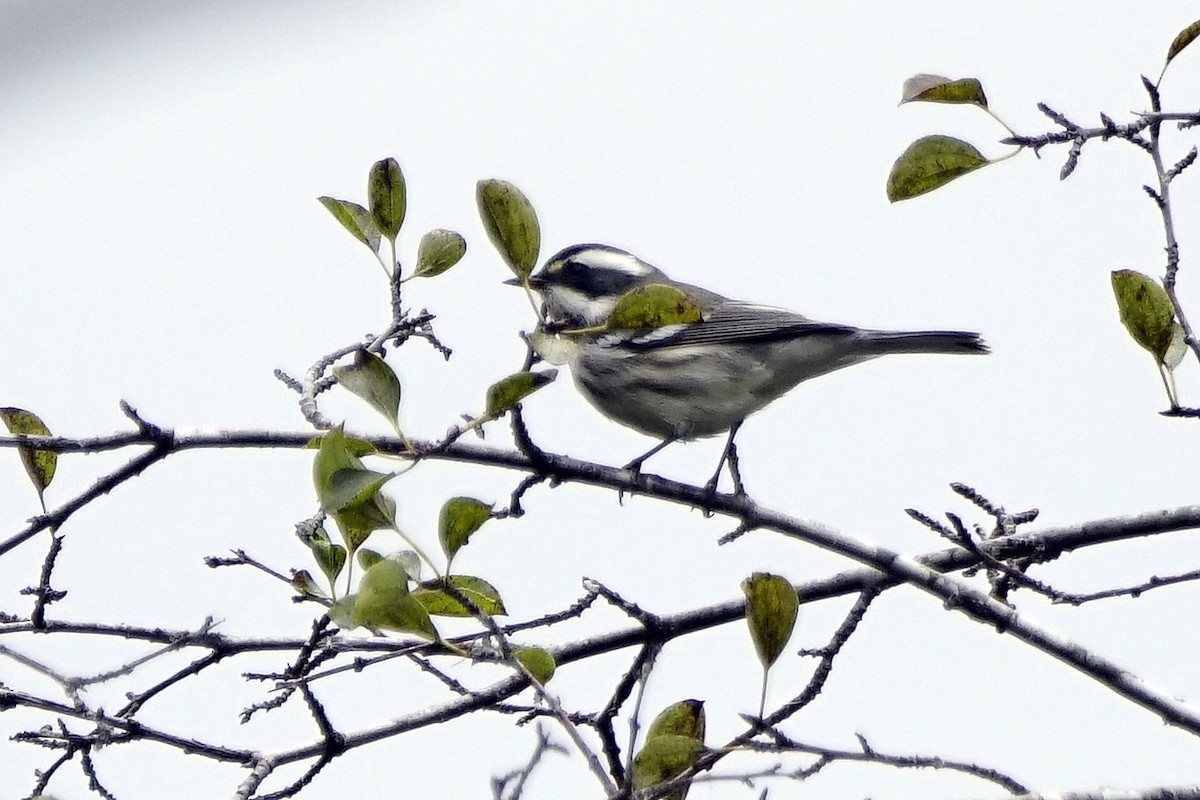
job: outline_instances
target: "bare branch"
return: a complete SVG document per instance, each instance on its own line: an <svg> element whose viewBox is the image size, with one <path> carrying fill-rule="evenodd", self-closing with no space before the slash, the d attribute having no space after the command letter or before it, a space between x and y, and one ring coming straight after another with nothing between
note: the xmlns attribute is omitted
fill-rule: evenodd
<svg viewBox="0 0 1200 800"><path fill-rule="evenodd" d="M534 751L524 767L493 779L492 783L494 800L520 800L525 785L535 769L539 765L546 754L552 752L563 754L568 754L567 749L553 742L550 738L547 730L539 725L537 729L537 740Z"/></svg>
<svg viewBox="0 0 1200 800"><path fill-rule="evenodd" d="M1200 800L1200 784L1170 787L1161 786L1138 789L1126 789L1102 788L1077 791L1049 791L1006 796L1005 800Z"/></svg>

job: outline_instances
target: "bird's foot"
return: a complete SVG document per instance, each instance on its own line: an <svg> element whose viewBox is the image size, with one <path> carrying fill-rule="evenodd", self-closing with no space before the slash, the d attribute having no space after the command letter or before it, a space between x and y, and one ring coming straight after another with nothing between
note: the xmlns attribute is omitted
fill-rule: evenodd
<svg viewBox="0 0 1200 800"><path fill-rule="evenodd" d="M631 473L630 479L631 483L635 483L641 478L641 467L647 456L642 456L624 465L621 469ZM623 506L626 489L622 488L618 490L618 503ZM629 492L632 494L632 487Z"/></svg>
<svg viewBox="0 0 1200 800"><path fill-rule="evenodd" d="M734 487L732 497L742 497L746 495L740 472L738 456L736 446L733 441L733 433L737 433L735 428L730 437L717 468L713 475L705 484L702 492L703 512L706 517L711 517L714 513L709 506L711 502L716 496L722 472L727 466Z"/></svg>
<svg viewBox="0 0 1200 800"><path fill-rule="evenodd" d="M716 496L719 483L720 473L720 468L705 484L702 491L701 509L702 513L706 518L714 516L714 512L709 506L714 497Z"/></svg>
<svg viewBox="0 0 1200 800"><path fill-rule="evenodd" d="M743 481L741 476L738 455L735 445L730 445L729 452L726 461L733 484L734 488L733 497L745 497L746 493Z"/></svg>

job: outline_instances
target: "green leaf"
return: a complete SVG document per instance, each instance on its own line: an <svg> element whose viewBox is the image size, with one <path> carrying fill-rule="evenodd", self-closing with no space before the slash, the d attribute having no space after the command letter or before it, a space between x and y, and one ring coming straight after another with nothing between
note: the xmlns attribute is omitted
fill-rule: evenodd
<svg viewBox="0 0 1200 800"><path fill-rule="evenodd" d="M455 231L437 229L424 234L419 245L416 269L410 277L432 277L442 274L461 260L466 250L466 243L463 237Z"/></svg>
<svg viewBox="0 0 1200 800"><path fill-rule="evenodd" d="M540 684L545 685L554 675L557 665L554 656L548 651L540 647L530 646L513 647L513 655L532 675Z"/></svg>
<svg viewBox="0 0 1200 800"><path fill-rule="evenodd" d="M406 186L404 177L396 160L392 158L387 158L375 163L370 170L368 184L368 200L371 217L383 235L390 240L394 241L404 221L406 210Z"/></svg>
<svg viewBox="0 0 1200 800"><path fill-rule="evenodd" d="M309 571L301 569L302 570L293 570L291 584L294 590L300 595L305 598L323 599L327 596L319 588Z"/></svg>
<svg viewBox="0 0 1200 800"><path fill-rule="evenodd" d="M505 615L507 612L502 599L497 590L489 583L481 578L465 575L451 575L446 578L451 586L468 598L484 613L494 616ZM474 615L473 610L444 588L440 580L415 587L411 592L432 616L468 617Z"/></svg>
<svg viewBox="0 0 1200 800"><path fill-rule="evenodd" d="M1174 308L1167 293L1159 281L1141 273L1131 270L1117 270L1110 275L1121 321L1135 341L1154 356L1157 362L1166 365L1174 339L1183 334L1174 316Z"/></svg>
<svg viewBox="0 0 1200 800"><path fill-rule="evenodd" d="M964 141L949 136L932 135L916 140L896 161L887 179L887 194L890 201L894 202L915 197L938 188L955 179L989 163L976 148Z"/></svg>
<svg viewBox="0 0 1200 800"><path fill-rule="evenodd" d="M355 353L354 364L334 367L332 371L340 384L349 391L364 400L376 410L387 418L392 425L398 429L398 412L401 396L401 387L398 377L381 357L360 347Z"/></svg>
<svg viewBox="0 0 1200 800"><path fill-rule="evenodd" d="M44 491L50 484L56 471L57 453L53 451L20 446L17 450L24 467L37 493L43 512L45 512ZM50 436L51 432L38 416L26 410L12 407L0 408L0 416L10 433L31 436Z"/></svg>
<svg viewBox="0 0 1200 800"><path fill-rule="evenodd" d="M360 593L356 600L354 608L355 617L359 624L375 628L416 634L430 640L438 639L438 633L428 613L416 598L410 595L395 597L386 597L378 594L365 597Z"/></svg>
<svg viewBox="0 0 1200 800"><path fill-rule="evenodd" d="M376 592L409 594L409 574L401 563L392 559L383 559L374 564L365 571L359 583L359 594Z"/></svg>
<svg viewBox="0 0 1200 800"><path fill-rule="evenodd" d="M646 738L648 740L657 736L668 735L680 735L689 737L702 742L705 735L705 716L702 700L689 699L672 704L658 714L647 729Z"/></svg>
<svg viewBox="0 0 1200 800"><path fill-rule="evenodd" d="M515 373L490 386L487 392L487 402L485 416L489 418L497 417L514 407L523 399L555 379L558 370L550 369L539 372L526 371Z"/></svg>
<svg viewBox="0 0 1200 800"><path fill-rule="evenodd" d="M329 616L332 622L340 628L347 630L354 629L360 625L355 613L355 607L358 597L357 593L351 593L335 601L329 610Z"/></svg>
<svg viewBox="0 0 1200 800"><path fill-rule="evenodd" d="M351 553L356 554L359 548L376 529L389 527L383 524L367 523L363 522L353 515L335 514L334 519L347 550Z"/></svg>
<svg viewBox="0 0 1200 800"><path fill-rule="evenodd" d="M313 483L319 497L324 490L330 477L336 471L346 468L363 468L362 462L356 453L352 440L345 436L343 425L339 425L324 434L319 440L319 449L314 459L313 472Z"/></svg>
<svg viewBox="0 0 1200 800"><path fill-rule="evenodd" d="M328 513L338 512L348 507L355 508L371 502L381 487L395 477L396 473L383 473L361 468L347 467L338 470L331 475L319 497L322 509Z"/></svg>
<svg viewBox="0 0 1200 800"><path fill-rule="evenodd" d="M368 211L359 204L326 196L322 196L317 199L343 226L353 236L359 241L367 246L374 252L378 251L380 240L380 231Z"/></svg>
<svg viewBox="0 0 1200 800"><path fill-rule="evenodd" d="M741 584L747 600L746 617L757 654L765 669L769 668L779 657L791 636L797 619L799 600L797 592L791 582L780 576L767 573L754 573Z"/></svg>
<svg viewBox="0 0 1200 800"><path fill-rule="evenodd" d="M704 745L693 737L678 735L662 735L647 740L634 759L632 773L632 785L635 790L645 789L673 778L681 774L691 767L704 751ZM682 798L686 793L686 787L681 787L683 793L668 795L672 798Z"/></svg>
<svg viewBox="0 0 1200 800"><path fill-rule="evenodd" d="M303 542L308 546L321 570L326 577L332 587L333 583L340 574L345 565L347 557L346 548L332 543L323 525L318 525L305 535L301 536Z"/></svg>
<svg viewBox="0 0 1200 800"><path fill-rule="evenodd" d="M638 329L699 322L702 318L701 310L694 300L682 289L664 284L650 284L626 292L619 300L606 324L608 329Z"/></svg>
<svg viewBox="0 0 1200 800"><path fill-rule="evenodd" d="M384 560L384 556L377 551L367 548L357 549L356 557L359 564L363 570L367 570L377 562Z"/></svg>
<svg viewBox="0 0 1200 800"><path fill-rule="evenodd" d="M386 559L373 565L364 575L355 598L353 616L356 623L374 628L413 633L429 639L437 639L438 635L426 610L410 593L408 587L408 577L403 567L394 560Z"/></svg>
<svg viewBox="0 0 1200 800"><path fill-rule="evenodd" d="M369 501L358 504L352 504L344 507L333 515L344 541L351 552L355 552L373 531L381 529L395 529L395 500L381 493L376 493Z"/></svg>
<svg viewBox="0 0 1200 800"><path fill-rule="evenodd" d="M910 78L903 84L901 104L918 101L955 104L975 104L987 108L987 100L980 81L974 77L954 80L940 75L921 73Z"/></svg>
<svg viewBox="0 0 1200 800"><path fill-rule="evenodd" d="M345 436L341 425L321 436L319 451L314 459L313 478L319 500L325 510L332 513L348 549L353 553L374 530L395 528L395 501L378 492L378 488L395 474L368 471L355 453L362 450L363 442ZM333 476L346 471L338 476L335 484Z"/></svg>
<svg viewBox="0 0 1200 800"><path fill-rule="evenodd" d="M1167 52L1166 63L1168 64L1185 48L1200 35L1200 20L1192 23L1180 31L1173 40L1169 47Z"/></svg>
<svg viewBox="0 0 1200 800"><path fill-rule="evenodd" d="M364 439L342 434L343 443L342 447L350 456L359 457L378 453L379 449L372 443ZM319 450L324 440L324 435L311 438L305 443L304 448ZM343 427L339 425L339 430Z"/></svg>
<svg viewBox="0 0 1200 800"><path fill-rule="evenodd" d="M314 554L317 558L319 567L332 585L343 569L347 559L347 550L343 546L326 541L327 547L322 550L314 549Z"/></svg>
<svg viewBox="0 0 1200 800"><path fill-rule="evenodd" d="M439 541L449 561L464 546L472 535L486 522L491 518L492 506L475 499L467 497L454 497L445 502L439 515Z"/></svg>
<svg viewBox="0 0 1200 800"><path fill-rule="evenodd" d="M706 724L702 700L689 699L672 704L657 715L647 730L645 744L639 756L642 760L643 780L651 780L651 785L674 777L693 765L703 748ZM667 800L682 800L687 796L691 781L666 795ZM695 746L684 745L679 739L687 739L695 742ZM651 744L658 739L666 739L666 745ZM637 760L635 759L635 787L637 784Z"/></svg>
<svg viewBox="0 0 1200 800"><path fill-rule="evenodd" d="M540 229L536 214L527 198L517 187L506 181L490 179L477 182L477 203L483 224L490 240L500 253L512 271L520 278L527 278L536 264L540 243Z"/></svg>

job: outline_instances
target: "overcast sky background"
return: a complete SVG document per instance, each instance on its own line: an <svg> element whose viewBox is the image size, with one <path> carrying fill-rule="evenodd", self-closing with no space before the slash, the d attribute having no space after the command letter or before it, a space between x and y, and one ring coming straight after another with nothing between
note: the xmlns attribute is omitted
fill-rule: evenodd
<svg viewBox="0 0 1200 800"><path fill-rule="evenodd" d="M988 358L894 358L806 383L747 423L739 438L745 482L758 501L912 554L943 546L903 514L906 506L986 522L946 488L961 480L1009 509L1041 508L1040 527L1194 503L1197 437L1190 423L1158 417L1166 398L1150 358L1121 329L1108 282L1112 268L1162 272L1162 226L1139 186L1152 180L1149 160L1129 145L1090 143L1073 178L1057 181L1065 151L1028 152L920 199L891 206L883 190L890 164L912 139L935 131L960 136L999 157L1004 131L976 108L896 104L904 78L921 71L982 78L993 108L1022 133L1052 129L1034 105L1043 100L1081 124L1148 108L1138 75L1157 76L1170 38L1197 17L1195 3L1057 2L867 4L563 2L68 2L0 0L0 270L4 285L0 403L32 409L61 435L96 435L129 428L116 403L125 398L154 423L179 428L303 428L293 395L271 376L276 367L300 375L316 358L387 324L387 292L379 268L314 199L325 194L363 202L367 167L386 155L401 161L410 194L400 258L410 265L423 231L454 227L468 239L468 257L440 279L407 283L407 302L437 313L437 332L456 353L448 364L418 341L389 357L405 384L402 420L410 434L430 439L482 405L486 386L521 365L519 331L533 320L478 223L473 188L480 177L506 177L532 198L543 226L543 259L565 245L592 240L625 247L679 278L831 320L871 327L978 329L995 350ZM1196 742L1051 660L902 588L877 601L819 701L787 726L804 741L853 748L859 731L881 750L979 760L1042 790L1197 781ZM72 518L56 582L71 593L53 612L63 618L195 628L210 613L232 634L305 635L315 607L292 605L287 590L248 570L211 572L200 559L238 546L278 568L311 567L291 527L314 512L309 453L218 452L178 455ZM641 499L567 486L532 491L523 520L491 523L456 563L495 582L518 620L567 605L589 575L656 613L732 599L748 572L767 569L801 582L851 565L765 533L717 547L730 522ZM488 778L524 762L533 734L496 715L353 751L324 772L305 796L489 797ZM1018 595L1030 614L1180 696L1200 699L1192 589L1178 588L1069 610ZM758 666L741 625L668 647L647 692L648 714L683 697L707 700L710 744L725 741L757 705ZM237 746L289 747L314 738L307 716L287 710L238 727L235 714L264 695L236 673L284 666L274 658L243 663L147 710L147 721ZM98 772L118 797L224 798L243 775L163 749L142 746L97 752ZM598 416L563 377L526 404L533 437L549 450L621 465L652 443ZM1196 567L1194 533L1069 556L1037 574L1079 592ZM833 767L804 786L776 782L771 797L947 798L1000 795L980 782L938 774ZM391 486L404 528L431 545L440 503L458 493L504 503L519 475L426 463ZM436 702L436 688L410 671L377 670L328 686L335 721L351 730ZM12 711L0 717L0 800L22 796L47 757L6 737L49 720ZM551 685L572 709L599 709L628 653L565 669ZM38 509L15 454L0 459L0 531L10 536ZM44 549L38 541L0 560L3 610L24 612ZM1184 305L1200 306L1192 259L1198 196L1191 173L1176 184ZM10 636L4 644L85 672L122 663L113 651ZM526 797L599 796L580 758L549 760ZM702 484L721 450L719 440L670 448L646 470ZM63 459L47 502L57 506L128 456ZM1185 51L1163 85L1168 108L1195 109L1200 52ZM823 645L848 603L805 607L793 649ZM358 431L384 433L387 427L356 401L329 393L322 408ZM808 674L794 655L778 667L770 697L781 703ZM549 644L625 623L603 609ZM695 786L694 799L758 796L734 784ZM1183 403L1200 406L1195 363L1180 372ZM0 682L40 689L31 674L0 661ZM62 799L87 795L75 773L50 788ZM1168 157L1181 157L1196 137L1169 131ZM139 683L106 688L111 710ZM377 533L371 545L388 552L400 543Z"/></svg>

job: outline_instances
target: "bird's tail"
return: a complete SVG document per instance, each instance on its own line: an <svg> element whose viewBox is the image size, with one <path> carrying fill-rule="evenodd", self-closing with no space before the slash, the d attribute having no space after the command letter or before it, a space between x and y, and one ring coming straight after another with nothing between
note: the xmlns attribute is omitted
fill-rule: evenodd
<svg viewBox="0 0 1200 800"><path fill-rule="evenodd" d="M869 338L878 348L880 355L898 353L965 354L983 354L991 352L979 334L971 332L949 331L916 331L912 332L870 331Z"/></svg>

